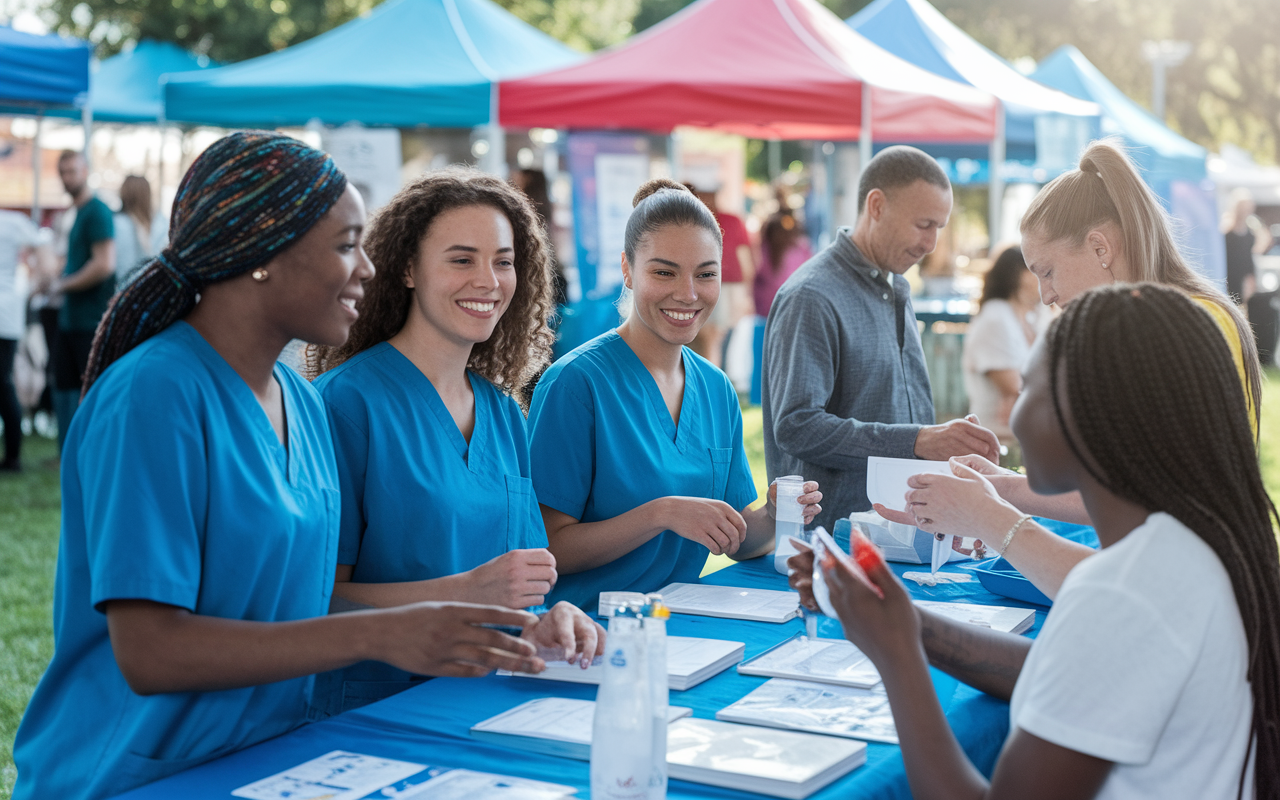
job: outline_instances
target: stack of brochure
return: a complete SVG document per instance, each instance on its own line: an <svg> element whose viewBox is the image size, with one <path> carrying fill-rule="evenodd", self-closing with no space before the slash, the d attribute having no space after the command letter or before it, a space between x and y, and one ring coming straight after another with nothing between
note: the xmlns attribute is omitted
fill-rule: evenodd
<svg viewBox="0 0 1280 800"><path fill-rule="evenodd" d="M888 699L881 687L864 689L775 678L768 681L739 701L717 712L716 719L863 740L897 744L898 740Z"/></svg>
<svg viewBox="0 0 1280 800"><path fill-rule="evenodd" d="M497 800L560 800L577 794L575 787L462 769L435 767L343 751L333 751L320 757L234 790L232 796L249 800L301 800L307 798L333 800L370 800L394 797L406 800L463 800L475 797L493 798Z"/></svg>
<svg viewBox="0 0 1280 800"><path fill-rule="evenodd" d="M799 596L796 592L698 584L674 583L660 589L664 604L674 613L776 623L782 623L799 616Z"/></svg>
<svg viewBox="0 0 1280 800"><path fill-rule="evenodd" d="M850 740L691 718L676 721L668 729L668 770L671 778L794 800L805 798L865 763L866 744Z"/></svg>
<svg viewBox="0 0 1280 800"><path fill-rule="evenodd" d="M471 736L476 739L536 753L589 761L592 740L595 701L550 697L529 701L503 713L479 723L470 729ZM692 713L688 707L668 706L668 722L679 719Z"/></svg>
<svg viewBox="0 0 1280 800"><path fill-rule="evenodd" d="M1035 620L1035 611L1031 609L974 604L928 601L914 601L918 607L959 621L1010 633L1020 634L1031 627Z"/></svg>
<svg viewBox="0 0 1280 800"><path fill-rule="evenodd" d="M667 643L668 686L671 690L684 691L727 669L742 660L745 644L738 642L690 637L668 636ZM545 671L537 674L515 673L501 669L498 674L587 684L600 684L602 677L602 658L597 658L588 669L583 670L580 666L563 661L547 661Z"/></svg>
<svg viewBox="0 0 1280 800"><path fill-rule="evenodd" d="M745 675L797 679L860 688L870 688L880 683L881 678L874 664L854 644L842 639L809 639L804 633L799 633L738 666L738 673Z"/></svg>

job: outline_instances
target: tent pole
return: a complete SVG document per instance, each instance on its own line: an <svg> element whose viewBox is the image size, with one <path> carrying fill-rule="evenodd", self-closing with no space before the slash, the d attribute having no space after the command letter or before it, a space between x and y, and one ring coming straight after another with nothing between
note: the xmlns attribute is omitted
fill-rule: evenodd
<svg viewBox="0 0 1280 800"><path fill-rule="evenodd" d="M497 81L490 81L490 119L487 132L487 137L489 141L489 149L483 162L487 165L485 171L489 172L504 180L507 176L505 132L499 121L499 85Z"/></svg>
<svg viewBox="0 0 1280 800"><path fill-rule="evenodd" d="M1001 240L1001 229L1005 183L1003 177L1003 165L1006 158L1006 128L1005 111L1002 103L997 103L997 121L995 134L990 145L989 168L989 242L988 255L994 257L996 247Z"/></svg>
<svg viewBox="0 0 1280 800"><path fill-rule="evenodd" d="M36 127L34 137L32 141L33 197L31 215L33 223L39 226L41 213L40 200L41 159L41 138L44 115L42 111L38 111L36 117Z"/></svg>
<svg viewBox="0 0 1280 800"><path fill-rule="evenodd" d="M86 167L92 169L92 160L91 141L93 122L92 107L87 103L82 109L82 124L84 132L84 142L83 157L86 163Z"/></svg>
<svg viewBox="0 0 1280 800"><path fill-rule="evenodd" d="M667 138L667 154L670 170L670 177L672 181L681 182L681 153L679 137L677 132L674 128L669 134Z"/></svg>
<svg viewBox="0 0 1280 800"><path fill-rule="evenodd" d="M824 170L826 177L825 194L827 239L827 243L834 242L838 226L836 216L836 161L835 156L836 146L832 141L822 143L821 150L823 157Z"/></svg>
<svg viewBox="0 0 1280 800"><path fill-rule="evenodd" d="M861 109L859 143L859 156L858 177L859 183L863 172L872 157L873 142L872 129L872 87L865 82L862 85ZM855 194L857 190L855 186Z"/></svg>
<svg viewBox="0 0 1280 800"><path fill-rule="evenodd" d="M158 122L159 144L157 171L156 207L160 208L163 202L165 179L165 149L167 128L162 115Z"/></svg>
<svg viewBox="0 0 1280 800"><path fill-rule="evenodd" d="M162 75L159 81L162 101L157 119L157 125L159 137L159 148L157 170L157 187L155 195L157 210L163 206L165 178L165 146L167 138L167 123L163 100L167 85L167 76ZM170 216L167 212L166 218Z"/></svg>

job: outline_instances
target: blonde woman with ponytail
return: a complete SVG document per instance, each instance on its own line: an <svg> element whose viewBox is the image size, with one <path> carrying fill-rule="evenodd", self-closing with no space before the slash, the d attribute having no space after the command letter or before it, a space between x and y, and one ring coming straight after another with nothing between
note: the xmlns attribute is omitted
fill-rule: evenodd
<svg viewBox="0 0 1280 800"><path fill-rule="evenodd" d="M1065 306L1089 290L1119 282L1148 282L1170 286L1185 292L1214 319L1226 339L1247 403L1252 434L1257 436L1261 373L1254 336L1241 312L1221 290L1192 270L1177 249L1167 214L1121 148L1107 140L1092 143L1082 155L1078 169L1059 176L1037 195L1021 221L1025 262L1038 279L1043 303ZM976 455L952 459L954 476L931 481L919 476L911 479L907 513L876 507L883 516L933 532L976 536L999 551L1046 595L1053 599L1070 569L1094 551L1090 548L1061 538L1024 516L1031 514L1079 524L1094 525L1078 493L1046 496L1032 492L1025 476L1005 470ZM1124 348L1129 343L1118 340L1113 346Z"/></svg>

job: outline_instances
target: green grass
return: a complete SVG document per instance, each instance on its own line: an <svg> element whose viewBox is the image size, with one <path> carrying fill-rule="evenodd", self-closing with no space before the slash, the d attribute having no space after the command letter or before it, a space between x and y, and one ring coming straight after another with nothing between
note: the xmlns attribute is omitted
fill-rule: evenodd
<svg viewBox="0 0 1280 800"><path fill-rule="evenodd" d="M39 678L52 655L52 595L59 529L59 496L57 471L45 463L56 454L53 441L29 436L24 446L25 472L18 475L0 474L0 800L9 799L16 774L10 757L13 738L26 705ZM1260 445L1260 459L1264 480L1273 498L1280 499L1280 370L1268 369L1265 377ZM745 447L760 498L766 490L761 411L757 406L743 409ZM703 575L732 563L727 557L710 557Z"/></svg>
<svg viewBox="0 0 1280 800"><path fill-rule="evenodd" d="M22 474L0 473L0 798L10 797L15 777L11 749L17 726L38 680L52 655L52 597L59 530L60 498L57 468L45 464L57 454L54 441L30 436L24 444L23 459L26 469Z"/></svg>

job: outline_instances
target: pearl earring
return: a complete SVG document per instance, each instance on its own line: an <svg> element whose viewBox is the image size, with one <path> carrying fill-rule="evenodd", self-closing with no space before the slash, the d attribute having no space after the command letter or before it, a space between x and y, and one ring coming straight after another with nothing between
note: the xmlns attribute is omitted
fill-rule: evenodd
<svg viewBox="0 0 1280 800"><path fill-rule="evenodd" d="M260 267L254 270L251 273L253 279L258 282L264 282L268 279L269 275L268 271L264 268Z"/></svg>

